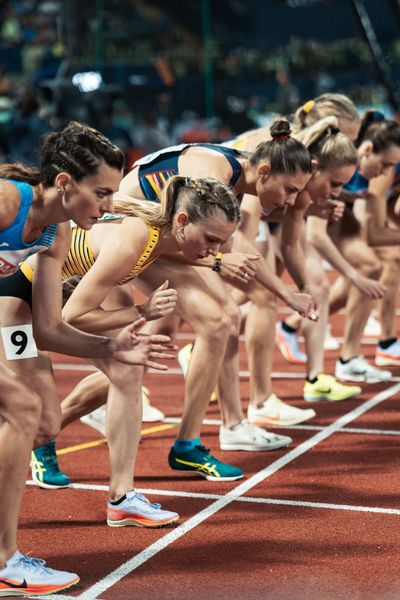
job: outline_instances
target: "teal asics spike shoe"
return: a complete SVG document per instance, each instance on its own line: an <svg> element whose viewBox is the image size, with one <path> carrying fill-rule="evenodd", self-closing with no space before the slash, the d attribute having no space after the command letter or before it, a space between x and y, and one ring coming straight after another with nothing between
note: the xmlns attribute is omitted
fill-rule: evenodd
<svg viewBox="0 0 400 600"><path fill-rule="evenodd" d="M54 489L65 488L70 485L70 478L59 469L55 446L55 440L53 440L47 444L32 451L31 456L31 469L33 481L40 487L47 489Z"/></svg>
<svg viewBox="0 0 400 600"><path fill-rule="evenodd" d="M220 461L211 455L209 450L202 446L201 444L186 452L179 453L172 447L169 454L168 460L170 467L174 470L192 473L196 473L210 481L232 481L243 478L244 474L242 470L236 467Z"/></svg>

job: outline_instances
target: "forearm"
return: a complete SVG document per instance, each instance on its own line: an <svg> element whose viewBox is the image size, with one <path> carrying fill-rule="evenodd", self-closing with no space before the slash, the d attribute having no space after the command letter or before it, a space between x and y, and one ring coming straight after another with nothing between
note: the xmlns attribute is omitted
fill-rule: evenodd
<svg viewBox="0 0 400 600"><path fill-rule="evenodd" d="M47 323L45 328L35 326L35 319L33 328L36 344L40 350L46 350L86 358L103 358L112 356L114 349L114 344L112 339L102 336L97 336L82 332L63 321L56 323Z"/></svg>
<svg viewBox="0 0 400 600"><path fill-rule="evenodd" d="M380 246L387 246L400 245L400 228L399 230L386 227L377 227L369 221L367 225L367 240L369 245L373 247Z"/></svg>
<svg viewBox="0 0 400 600"><path fill-rule="evenodd" d="M300 243L297 243L293 245L284 245L282 248L282 253L284 264L288 272L297 286L299 290L303 290L307 283L304 254L302 247Z"/></svg>
<svg viewBox="0 0 400 600"><path fill-rule="evenodd" d="M340 273L347 278L351 280L353 279L355 272L353 266L347 261L336 247L328 235L315 235L308 240L311 244L327 262L328 262Z"/></svg>
<svg viewBox="0 0 400 600"><path fill-rule="evenodd" d="M136 320L140 316L145 316L139 314L140 311L134 306L126 307L114 310L105 310L101 308L94 309L84 314L74 314L72 308L66 305L63 311L63 319L72 326L89 333L97 333L105 331L113 330L122 328Z"/></svg>

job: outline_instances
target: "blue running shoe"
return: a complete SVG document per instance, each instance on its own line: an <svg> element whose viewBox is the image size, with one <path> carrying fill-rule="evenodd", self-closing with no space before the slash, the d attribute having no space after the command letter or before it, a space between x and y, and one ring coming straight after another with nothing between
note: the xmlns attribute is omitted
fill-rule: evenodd
<svg viewBox="0 0 400 600"><path fill-rule="evenodd" d="M187 452L179 453L172 447L169 454L168 461L171 469L185 472L196 473L210 481L232 481L243 478L244 474L242 470L236 467L220 461L211 455L209 450L199 444Z"/></svg>
<svg viewBox="0 0 400 600"><path fill-rule="evenodd" d="M305 364L307 360L307 355L301 352L296 332L291 333L284 330L281 321L276 324L275 330L276 336L275 340L278 347L285 359L292 364Z"/></svg>
<svg viewBox="0 0 400 600"><path fill-rule="evenodd" d="M40 487L47 489L54 489L65 488L70 485L70 478L59 469L55 446L55 440L53 440L47 444L32 451L31 456L31 468L33 481Z"/></svg>

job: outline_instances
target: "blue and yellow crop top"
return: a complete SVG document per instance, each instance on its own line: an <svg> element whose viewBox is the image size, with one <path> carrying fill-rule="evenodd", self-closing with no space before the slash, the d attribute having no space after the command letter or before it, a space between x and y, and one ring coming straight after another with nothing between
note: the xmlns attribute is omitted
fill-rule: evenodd
<svg viewBox="0 0 400 600"><path fill-rule="evenodd" d="M6 229L0 232L0 277L5 277L11 275L17 271L19 263L27 259L30 255L48 250L54 240L57 231L58 225L54 224L46 226L39 237L34 241L30 243L24 242L22 238L23 231L25 224L33 199L33 191L31 186L27 183L6 179L3 181L9 181L17 187L21 200L18 213L13 223Z"/></svg>
<svg viewBox="0 0 400 600"><path fill-rule="evenodd" d="M234 149L214 144L182 144L177 146L173 146L148 155L135 162L133 168L139 167L139 181L142 192L145 198L152 201L157 201L162 190L168 180L173 176L179 174L178 169L178 161L182 151L191 146L198 146L203 148L207 148L220 153L226 157L232 168L232 175L228 184L230 187L234 187L242 172L242 167L237 158L242 154ZM238 202L242 197L238 195Z"/></svg>

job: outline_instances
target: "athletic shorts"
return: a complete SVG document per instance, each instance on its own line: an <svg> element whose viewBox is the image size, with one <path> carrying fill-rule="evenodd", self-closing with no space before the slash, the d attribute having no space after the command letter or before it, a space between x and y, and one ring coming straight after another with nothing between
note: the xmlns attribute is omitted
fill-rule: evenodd
<svg viewBox="0 0 400 600"><path fill-rule="evenodd" d="M15 297L20 299L27 303L32 310L32 284L20 269L12 275L8 277L4 277L0 278L0 297Z"/></svg>

